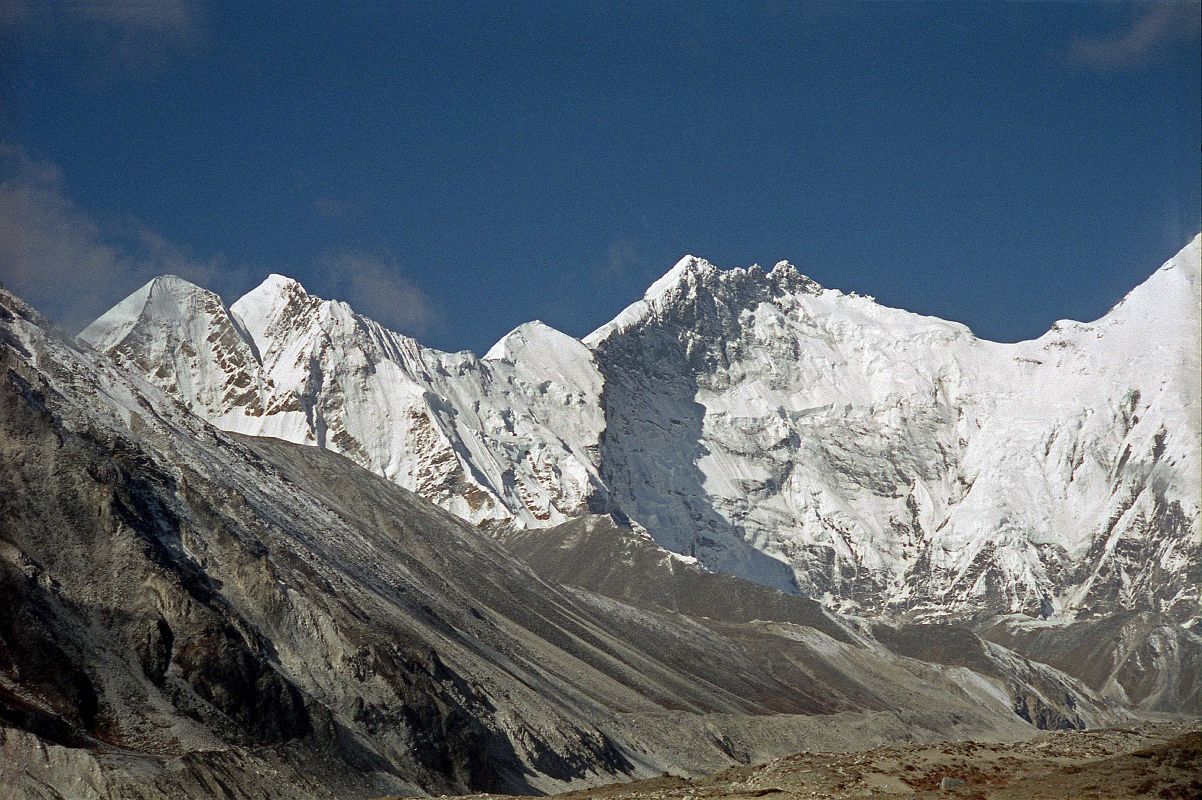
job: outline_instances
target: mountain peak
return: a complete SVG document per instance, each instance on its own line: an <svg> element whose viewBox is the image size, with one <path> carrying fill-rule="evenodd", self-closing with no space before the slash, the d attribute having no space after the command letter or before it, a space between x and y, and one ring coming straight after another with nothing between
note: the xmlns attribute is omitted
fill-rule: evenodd
<svg viewBox="0 0 1202 800"><path fill-rule="evenodd" d="M265 294L292 295L298 294L308 296L308 292L299 281L291 277L277 273L270 273L256 288L251 290L247 295L259 293Z"/></svg>
<svg viewBox="0 0 1202 800"><path fill-rule="evenodd" d="M647 316L654 309L664 304L682 286L699 286L722 272L707 260L691 255L685 255L674 264L672 268L652 284L646 291L641 299L628 306L613 319L581 340L588 347L594 347L616 331L625 330Z"/></svg>
<svg viewBox="0 0 1202 800"><path fill-rule="evenodd" d="M800 271L797 267L787 260L780 260L765 274L769 280L792 291L803 291L810 294L817 294L824 291L823 287L811 278Z"/></svg>
<svg viewBox="0 0 1202 800"><path fill-rule="evenodd" d="M312 297L298 280L278 273L271 273L257 286L249 291L231 305L231 307L266 306L276 307L285 305L299 299L307 299Z"/></svg>
<svg viewBox="0 0 1202 800"><path fill-rule="evenodd" d="M182 291L187 292L195 291L209 293L207 290L175 274L164 274L154 278L144 286L152 291L159 290L164 290L178 292Z"/></svg>
<svg viewBox="0 0 1202 800"><path fill-rule="evenodd" d="M704 259L691 255L684 255L671 269L652 284L645 293L643 299L649 301L660 297L673 288L692 278L702 278L718 272L718 268Z"/></svg>
<svg viewBox="0 0 1202 800"><path fill-rule="evenodd" d="M728 269L721 269L705 259L687 254L648 288L641 299L628 306L611 321L582 339L583 343L590 348L598 345L612 334L628 329L651 315L669 308L679 302L688 302L706 293L727 298L760 297L782 293L820 294L824 288L803 274L787 261L779 261L768 271L757 265Z"/></svg>
<svg viewBox="0 0 1202 800"><path fill-rule="evenodd" d="M182 324L195 313L198 306L221 306L221 300L217 295L176 275L168 274L156 277L144 284L110 309L78 334L79 339L98 349L109 349L125 338L144 317L175 321Z"/></svg>
<svg viewBox="0 0 1202 800"><path fill-rule="evenodd" d="M266 328L272 321L287 316L299 316L303 308L320 304L320 300L311 296L296 279L276 273L271 273L256 287L231 304L230 310L237 321L259 347Z"/></svg>
<svg viewBox="0 0 1202 800"><path fill-rule="evenodd" d="M495 343L482 359L491 361L506 360L515 362L531 351L540 351L548 353L572 353L584 349L580 341L538 320L534 320L518 326Z"/></svg>

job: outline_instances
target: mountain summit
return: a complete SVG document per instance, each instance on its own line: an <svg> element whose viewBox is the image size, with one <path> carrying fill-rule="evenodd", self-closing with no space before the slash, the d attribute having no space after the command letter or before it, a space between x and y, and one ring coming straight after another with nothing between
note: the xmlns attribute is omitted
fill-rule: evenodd
<svg viewBox="0 0 1202 800"><path fill-rule="evenodd" d="M960 324L882 306L871 298L824 288L787 263L726 271L692 255L683 258L620 315L579 342L538 322L518 327L482 357L433 351L356 313L347 305L310 296L295 282L277 275L226 309L217 297L176 279L161 279L133 294L81 334L220 427L329 448L477 524L498 529L537 529L600 510L634 521L666 548L722 570L852 611L963 618L1002 612L1071 617L1113 607L1165 611L1183 621L1196 613L1198 599L1200 454L1199 239L1194 240L1099 321L1058 323L1040 339L1008 345L981 340Z"/></svg>

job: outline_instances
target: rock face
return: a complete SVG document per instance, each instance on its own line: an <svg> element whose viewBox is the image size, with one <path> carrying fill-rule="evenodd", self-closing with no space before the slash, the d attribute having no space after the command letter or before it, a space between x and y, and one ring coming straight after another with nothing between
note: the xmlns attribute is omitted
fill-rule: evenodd
<svg viewBox="0 0 1202 800"><path fill-rule="evenodd" d="M1011 612L1066 618L1116 608L1148 610L1182 621L1198 612L1201 456L1198 238L1101 319L1092 323L1062 322L1038 340L1003 345L978 339L964 326L877 305L871 298L823 288L790 266L721 270L696 257L683 258L638 301L581 343L535 322L516 329L483 357L437 352L385 330L339 303L309 297L294 281L274 276L226 310L201 288L189 304L155 304L155 284L141 290L83 332L82 338L127 364L221 428L331 448L472 522L495 528L544 528L591 511L610 511L634 521L668 550L698 558L704 565L851 611L966 620ZM162 352L191 354L163 366Z"/></svg>
<svg viewBox="0 0 1202 800"><path fill-rule="evenodd" d="M1173 622L1162 615L1149 612L1130 611L1095 618L1069 622L1041 621L1019 616L1008 616L986 621L979 630L981 636L1074 675L1098 691L1126 707L1145 711L1202 716L1202 636Z"/></svg>
<svg viewBox="0 0 1202 800"><path fill-rule="evenodd" d="M834 741L845 747L952 736L1023 737L1033 728L1011 701L1008 685L1043 699L1071 725L1094 725L1122 717L1122 711L1078 681L997 647L989 671L1012 661L1025 667L993 674L897 654L856 620L843 620L811 601L748 585L731 593L774 597L779 615L707 620L633 595L627 600L546 581L464 521L326 449L221 432L106 357L55 337L28 306L0 291L0 670L0 725L5 783L13 797L83 798L256 797L368 797L391 793L485 790L533 792L664 772L698 773ZM740 581L687 566L692 580ZM685 563L642 538L660 561Z"/></svg>

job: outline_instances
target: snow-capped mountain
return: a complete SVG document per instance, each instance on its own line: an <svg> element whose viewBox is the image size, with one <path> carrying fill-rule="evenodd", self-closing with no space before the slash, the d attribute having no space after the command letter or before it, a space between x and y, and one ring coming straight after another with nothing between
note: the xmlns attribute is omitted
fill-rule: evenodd
<svg viewBox="0 0 1202 800"><path fill-rule="evenodd" d="M836 615L815 602L700 569L604 516L590 515L549 529L510 531L507 547L410 492L324 449L219 431L110 358L66 340L19 299L0 288L0 736L5 797L158 800L180 797L353 799L488 791L529 795L671 773L693 775L818 747L850 748L961 737L1014 739L1040 728L1082 728L1123 722L1127 711L1078 679L951 625L886 625ZM1192 659L1161 660L1165 699L1180 695L1199 648L1195 637L1180 639Z"/></svg>
<svg viewBox="0 0 1202 800"><path fill-rule="evenodd" d="M603 416L598 399L602 380L586 346L536 321L517 328L481 359L468 352L446 353L427 348L358 314L345 303L314 298L293 280L274 274L227 309L218 296L171 275L155 279L97 320L80 335L95 347L110 352L222 429L328 447L477 524L509 519L522 526L553 525L582 514L600 485L594 462Z"/></svg>
<svg viewBox="0 0 1202 800"><path fill-rule="evenodd" d="M1125 607L1167 610L1181 619L1197 613L1200 459L1199 239L1195 239L1102 319L1092 323L1062 322L1038 340L1005 345L977 339L965 326L878 305L872 298L823 288L783 261L774 267L722 270L694 256L683 259L619 316L580 342L538 323L521 326L483 357L434 351L356 314L346 304L310 297L296 282L276 275L226 309L215 295L172 278L158 278L81 333L222 428L329 447L474 522L541 528L590 511L620 511L672 551L695 556L706 566L819 598L840 609L936 616L1012 611L1052 615Z"/></svg>
<svg viewBox="0 0 1202 800"><path fill-rule="evenodd" d="M978 339L964 326L880 306L871 299L821 288L783 262L771 270L720 270L697 258L683 261L613 322L588 338L605 379L606 421L601 450L602 473L616 503L673 551L693 552L710 565L788 588L794 579L801 590L846 608L910 610L924 614L993 609L1051 613L1067 609L1161 606L1192 613L1197 595L1199 492L1199 239L1194 241L1101 320L1091 324L1061 322L1037 341L1003 345Z"/></svg>

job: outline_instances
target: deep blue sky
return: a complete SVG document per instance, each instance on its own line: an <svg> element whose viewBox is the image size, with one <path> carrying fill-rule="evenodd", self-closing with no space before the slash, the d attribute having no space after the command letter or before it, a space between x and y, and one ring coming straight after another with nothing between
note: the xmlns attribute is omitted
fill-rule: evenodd
<svg viewBox="0 0 1202 800"><path fill-rule="evenodd" d="M69 324L135 288L151 269L194 275L231 300L273 270L293 275L317 293L347 297L381 319L438 347L484 349L511 327L534 317L579 336L610 318L687 251L726 267L790 259L822 284L870 294L889 304L963 321L984 337L1008 340L1038 336L1057 318L1095 319L1194 235L1202 215L1202 115L1197 3L1138 5L1083 3L831 4L525 3L484 10L484 4L284 4L268 9L169 2L141 9L57 10L39 5L0 13L0 135L8 162L1 177L23 217L0 277ZM75 284L39 262L37 248L62 248L60 235L20 230L62 224L84 240L53 259L86 261L101 276Z"/></svg>

